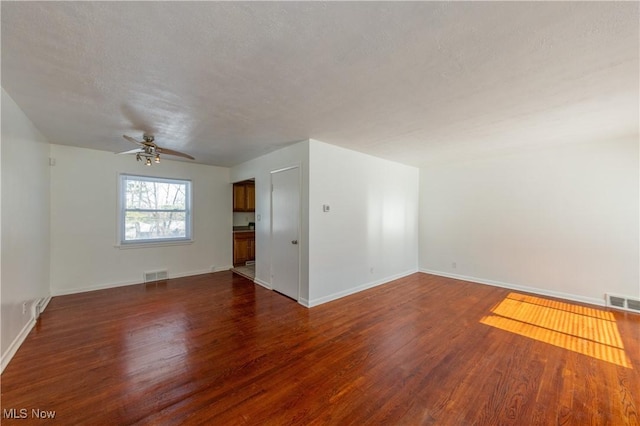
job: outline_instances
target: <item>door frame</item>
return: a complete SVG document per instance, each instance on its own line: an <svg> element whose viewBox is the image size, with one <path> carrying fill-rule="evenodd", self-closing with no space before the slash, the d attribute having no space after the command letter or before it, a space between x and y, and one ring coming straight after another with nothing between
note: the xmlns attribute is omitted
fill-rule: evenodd
<svg viewBox="0 0 640 426"><path fill-rule="evenodd" d="M253 181L255 186L257 179L255 176L252 176L242 179L230 181L231 188L231 192L232 216L232 230L234 228L233 221L233 214L236 213L233 208L234 206L235 191L234 184L249 181ZM258 266L257 257L257 242L258 237L257 226L257 219L254 219L254 255L255 268L256 268L253 281L255 283L255 279L257 276L257 270ZM231 269L235 269L234 261L235 259L235 239L233 231L232 232L231 238L232 246L232 254ZM254 193L254 209L253 213L255 218L257 214L255 206L257 200L257 196L255 196L255 190ZM240 213L247 213L245 212L237 212Z"/></svg>
<svg viewBox="0 0 640 426"><path fill-rule="evenodd" d="M298 163L294 163L293 165L277 169L270 171L270 228L269 232L270 238L270 248L272 253L274 249L273 232L273 219L274 215L273 208L273 178L274 174L287 171L294 169L297 169L298 179L298 231L297 229L298 239L297 249L298 253L298 271L297 275L298 279L298 295L295 300L299 303L300 301L301 287L301 242L302 202L302 166ZM273 278L273 256L270 256L270 283L272 290L277 291L274 287Z"/></svg>

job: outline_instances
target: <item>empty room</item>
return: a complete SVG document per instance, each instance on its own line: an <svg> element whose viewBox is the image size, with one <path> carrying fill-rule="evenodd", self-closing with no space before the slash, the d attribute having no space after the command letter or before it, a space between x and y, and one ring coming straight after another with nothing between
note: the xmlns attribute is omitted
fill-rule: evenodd
<svg viewBox="0 0 640 426"><path fill-rule="evenodd" d="M1 424L127 425L134 424L361 425L640 425L640 3L626 2L1 2L0 283Z"/></svg>

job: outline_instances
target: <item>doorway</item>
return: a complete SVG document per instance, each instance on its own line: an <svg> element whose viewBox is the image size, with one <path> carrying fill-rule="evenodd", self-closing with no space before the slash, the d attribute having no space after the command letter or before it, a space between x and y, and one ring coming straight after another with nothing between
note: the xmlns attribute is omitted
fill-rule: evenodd
<svg viewBox="0 0 640 426"><path fill-rule="evenodd" d="M255 179L249 179L244 181L233 183L233 272L254 281L256 275L255 270L256 251L255 236Z"/></svg>
<svg viewBox="0 0 640 426"><path fill-rule="evenodd" d="M272 250L271 283L273 289L297 301L299 296L300 274L299 268L300 250L299 238L300 234L300 170L298 166L287 168L271 172L272 189L271 194L271 234Z"/></svg>

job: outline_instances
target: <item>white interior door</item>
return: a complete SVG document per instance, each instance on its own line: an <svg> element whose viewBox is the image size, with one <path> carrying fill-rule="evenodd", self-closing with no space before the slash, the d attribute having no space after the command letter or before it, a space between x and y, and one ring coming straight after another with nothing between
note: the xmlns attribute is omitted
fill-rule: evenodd
<svg viewBox="0 0 640 426"><path fill-rule="evenodd" d="M272 172L271 176L272 186L271 204L272 208L271 221L272 251L271 284L273 289L298 301L300 276L299 270L300 246L299 242L300 206L300 173L298 167L294 167Z"/></svg>

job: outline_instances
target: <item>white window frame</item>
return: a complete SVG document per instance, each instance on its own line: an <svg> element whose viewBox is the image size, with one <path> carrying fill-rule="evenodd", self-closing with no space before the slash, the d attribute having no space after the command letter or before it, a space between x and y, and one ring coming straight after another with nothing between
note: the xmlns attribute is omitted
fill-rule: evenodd
<svg viewBox="0 0 640 426"><path fill-rule="evenodd" d="M160 245L189 244L193 242L193 223L192 204L193 184L190 179L172 178L138 175L123 173L119 175L118 196L118 241L117 246L124 248L129 248ZM185 237L126 240L126 231L125 227L127 211L141 211L133 209L126 209L126 182L129 180L137 180L151 182L155 182L177 184L186 184L185 205L185 210L176 210L185 213ZM172 211L158 209L157 211ZM157 210L143 210L146 211L155 211Z"/></svg>

